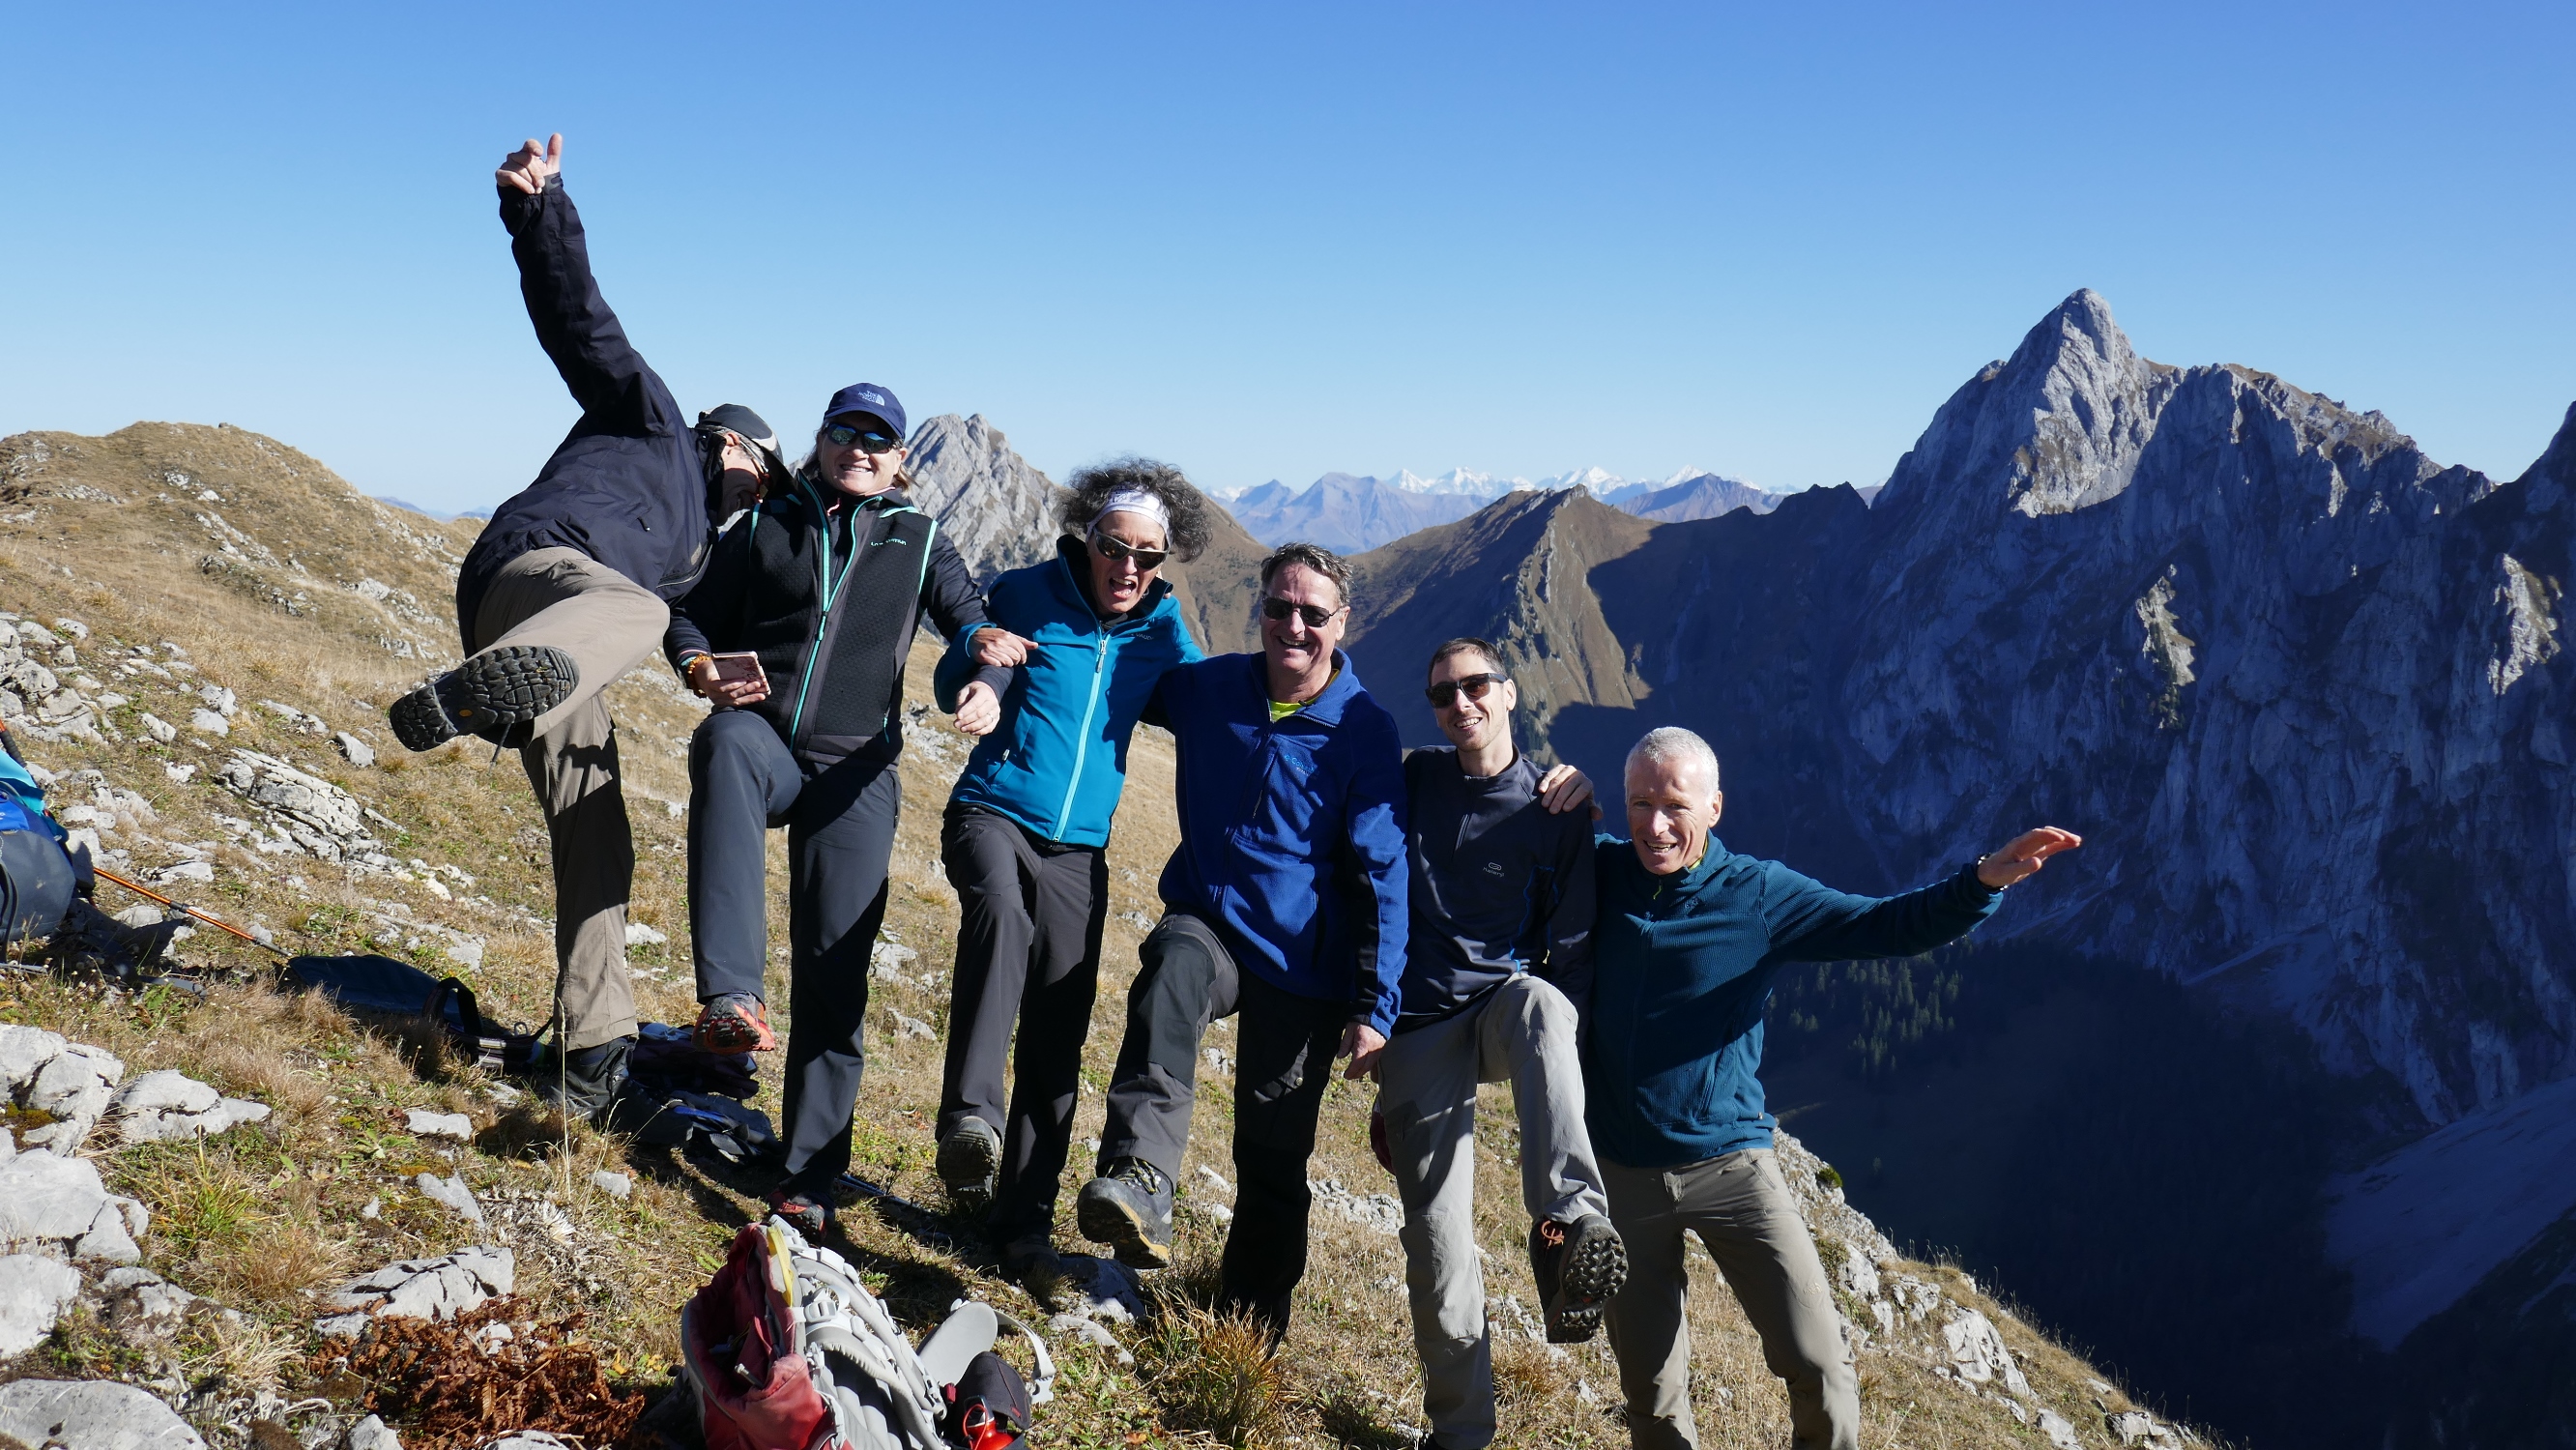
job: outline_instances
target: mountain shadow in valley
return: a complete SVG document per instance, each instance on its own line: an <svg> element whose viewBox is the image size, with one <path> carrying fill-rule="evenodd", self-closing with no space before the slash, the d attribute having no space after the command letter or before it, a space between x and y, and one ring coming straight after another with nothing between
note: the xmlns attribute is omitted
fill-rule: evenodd
<svg viewBox="0 0 2576 1450"><path fill-rule="evenodd" d="M2380 1443L2402 1414L2388 1356L2348 1332L2349 1281L2328 1259L2320 1217L2330 1178L2358 1154L2371 1100L2395 1086L2328 1075L2306 1036L2278 1020L2231 1013L2156 972L2034 944L1965 945L1909 962L1835 964L1784 977L1769 1014L1769 1100L1784 1122L1844 1171L1852 1200L1901 1239L1935 1247L2020 1298L2035 1321L2081 1345L2167 1411L2264 1450Z"/></svg>

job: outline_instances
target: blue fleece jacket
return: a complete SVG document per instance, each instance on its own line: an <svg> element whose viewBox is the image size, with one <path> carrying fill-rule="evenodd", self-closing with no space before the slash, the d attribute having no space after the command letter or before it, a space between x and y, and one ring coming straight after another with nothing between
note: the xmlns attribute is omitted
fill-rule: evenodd
<svg viewBox="0 0 2576 1450"><path fill-rule="evenodd" d="M1056 560L1003 573L988 591L987 621L1039 644L1027 663L1012 671L998 726L978 743L952 792L952 800L994 810L1047 840L1105 847L1123 788L1132 729L1164 672L1203 657L1182 619L1168 582L1157 578L1137 607L1113 622L1100 619L1073 569L1081 565L1079 542L1066 539ZM954 711L957 694L978 671L969 649L975 625L958 634L938 666L934 686L941 709Z"/></svg>
<svg viewBox="0 0 2576 1450"><path fill-rule="evenodd" d="M1351 1003L1351 1017L1389 1035L1396 1018L1409 915L1405 788L1396 722L1367 694L1345 654L1335 652L1336 675L1317 698L1286 719L1271 721L1265 660L1261 654L1220 655L1166 673L1143 719L1172 729L1177 743L1176 791L1182 839L1160 880L1161 899L1210 923L1244 969L1294 995Z"/></svg>
<svg viewBox="0 0 2576 1450"><path fill-rule="evenodd" d="M1598 911L1593 937L1592 1031L1586 1051L1587 1123L1597 1152L1625 1166L1664 1169L1771 1144L1774 1126L1757 1076L1764 1038L1763 1014L1783 964L1915 955L1961 937L1992 913L2001 893L1977 880L1973 866L1932 885L1896 897L1874 898L1837 892L1778 863L1729 853L1713 837L1697 867L1665 877L1648 873L1627 841L1601 835L1594 841Z"/></svg>

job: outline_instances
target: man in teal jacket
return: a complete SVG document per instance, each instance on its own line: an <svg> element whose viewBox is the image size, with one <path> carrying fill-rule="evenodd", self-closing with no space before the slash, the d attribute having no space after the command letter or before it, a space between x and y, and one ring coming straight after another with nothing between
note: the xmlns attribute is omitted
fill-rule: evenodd
<svg viewBox="0 0 2576 1450"><path fill-rule="evenodd" d="M1776 1163L1759 1070L1765 1005L1784 964L1916 955L1963 935L1993 912L2002 891L2081 840L2052 826L2032 830L1938 883L1890 899L1838 893L1780 864L1729 853L1710 834L1722 808L1717 756L1696 733L1670 727L1649 732L1629 754L1623 779L1632 840L1597 838L1593 1000L1585 1067L1588 1127L1632 1272L1607 1315L1635 1445L1645 1450L1696 1446L1689 1392L1684 1233L1699 1236L1763 1340L1767 1363L1789 1383L1794 1446L1854 1450L1860 1409L1851 1356L1820 1259Z"/></svg>
<svg viewBox="0 0 2576 1450"><path fill-rule="evenodd" d="M956 638L934 678L943 710L983 667L1012 666L997 728L983 738L955 786L942 824L943 863L960 897L961 916L939 1120L937 1168L953 1199L970 1210L992 1204L988 1227L1012 1278L1053 1260L1050 1231L1073 1123L1082 1048L1090 1025L1108 897L1105 848L1122 791L1131 732L1165 672L1201 658L1160 570L1167 557L1193 558L1207 542L1206 503L1176 468L1134 458L1081 471L1069 479L1056 560L1002 574L990 587L988 626ZM1017 1025L1016 1069L1005 1115L1004 1075Z"/></svg>

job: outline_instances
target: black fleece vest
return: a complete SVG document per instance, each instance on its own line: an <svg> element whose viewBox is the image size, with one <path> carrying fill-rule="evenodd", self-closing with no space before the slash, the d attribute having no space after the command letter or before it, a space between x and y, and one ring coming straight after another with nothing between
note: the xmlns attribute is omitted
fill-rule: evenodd
<svg viewBox="0 0 2576 1450"><path fill-rule="evenodd" d="M847 543L809 501L793 499L766 506L743 524L751 530L753 573L747 623L772 684L772 696L759 707L797 754L826 763L857 753L888 733L901 689L937 527L934 517L903 502L857 506Z"/></svg>

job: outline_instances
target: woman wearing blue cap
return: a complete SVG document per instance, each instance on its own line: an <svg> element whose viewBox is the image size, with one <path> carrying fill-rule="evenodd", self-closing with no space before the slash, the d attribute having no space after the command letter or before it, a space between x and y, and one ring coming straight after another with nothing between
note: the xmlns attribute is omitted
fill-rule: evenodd
<svg viewBox="0 0 2576 1450"><path fill-rule="evenodd" d="M1052 1259L1051 1230L1072 1128L1082 1050L1091 1019L1108 897L1105 848L1123 788L1131 732L1165 670L1201 658L1160 570L1167 558L1193 559L1209 536L1206 502L1177 469L1145 459L1128 459L1076 472L1061 511L1057 559L1002 574L993 584L990 627L954 640L935 679L943 707L997 663L1017 663L1003 696L1000 725L983 738L955 786L942 826L943 863L960 896L961 917L940 1114L937 1168L952 1197L968 1208L991 1204L989 1228L1012 1278ZM1004 1062L1017 1067L1004 1112Z"/></svg>
<svg viewBox="0 0 2576 1450"><path fill-rule="evenodd" d="M790 832L790 1018L784 1097L785 1178L769 1197L772 1208L809 1233L828 1232L834 1219L832 1185L849 1163L851 1115L861 1080L870 952L885 912L887 870L899 811L902 683L911 640L924 615L950 638L983 624L986 610L966 566L931 515L913 506L903 488L905 412L887 388L862 382L834 394L808 457L792 480L725 532L700 584L674 606L665 651L692 688L719 706L697 729L690 747L689 891L702 1042L720 1052L774 1048L765 1010L765 831L783 825ZM1007 671L986 669L956 691L957 727L973 735L993 728Z"/></svg>

